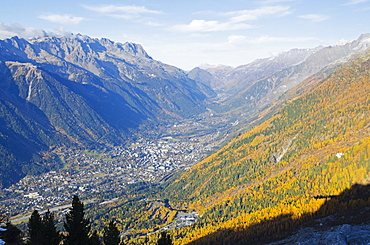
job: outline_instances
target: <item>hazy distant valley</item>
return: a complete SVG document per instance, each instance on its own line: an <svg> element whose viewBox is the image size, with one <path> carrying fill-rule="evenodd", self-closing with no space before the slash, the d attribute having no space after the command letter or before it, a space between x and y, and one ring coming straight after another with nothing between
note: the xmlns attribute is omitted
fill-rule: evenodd
<svg viewBox="0 0 370 245"><path fill-rule="evenodd" d="M230 239L222 244L242 243L236 230L228 231L232 225L239 228L283 214L276 210L289 210L297 220L306 212L314 212L325 200L311 200L313 196L328 195L340 195L344 188L358 182L367 184L369 121L368 74L370 35L365 34L352 42L342 45L301 50L294 49L271 58L261 59L235 68L224 66L208 68L195 68L188 72L152 59L139 44L128 43L122 44L105 39L95 39L81 35L66 37L46 37L29 40L15 38L0 40L0 170L0 208L15 222L23 220L33 209L62 211L70 201L71 194L77 194L88 203L89 213L97 227L102 225L101 217L116 217L123 230L138 240L143 232L151 233L172 225L179 213L194 211L200 214L200 222L179 225L184 229L174 232L179 244L213 244L214 240ZM349 165L352 172L340 175ZM143 216L152 221L144 225ZM340 82L335 86L330 78ZM271 215L262 215L262 209ZM346 183L339 185L341 179Z"/></svg>

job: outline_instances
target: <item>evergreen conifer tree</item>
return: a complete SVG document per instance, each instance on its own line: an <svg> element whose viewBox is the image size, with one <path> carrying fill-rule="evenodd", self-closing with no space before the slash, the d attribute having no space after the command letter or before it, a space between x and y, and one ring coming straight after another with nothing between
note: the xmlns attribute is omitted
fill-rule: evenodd
<svg viewBox="0 0 370 245"><path fill-rule="evenodd" d="M170 235L165 232L163 232L162 231L161 236L157 242L157 245L172 245L172 241Z"/></svg>
<svg viewBox="0 0 370 245"><path fill-rule="evenodd" d="M109 224L107 228L105 228L103 236L104 242L105 245L119 245L120 243L120 232L117 227L114 221L112 219Z"/></svg>
<svg viewBox="0 0 370 245"><path fill-rule="evenodd" d="M64 227L67 233L67 234L64 238L64 245L89 245L89 234L91 227L90 220L84 218L85 213L84 212L84 205L79 199L77 195L73 195L72 206L69 212L65 215L66 220L64 223Z"/></svg>
<svg viewBox="0 0 370 245"><path fill-rule="evenodd" d="M44 245L57 245L60 243L61 239L61 237L59 233L56 228L54 221L54 215L48 210L43 217L41 221L42 223L42 240Z"/></svg>
<svg viewBox="0 0 370 245"><path fill-rule="evenodd" d="M22 245L23 243L21 239L22 231L13 225L8 221L7 223L6 221L5 227L2 227L0 234L0 239L7 245Z"/></svg>
<svg viewBox="0 0 370 245"><path fill-rule="evenodd" d="M101 245L101 243L98 235L96 230L94 230L94 231L90 237L90 245Z"/></svg>
<svg viewBox="0 0 370 245"><path fill-rule="evenodd" d="M36 209L35 211L34 209L33 213L32 213L28 223L29 243L27 244L34 245L38 245L42 244L42 226L41 217Z"/></svg>
<svg viewBox="0 0 370 245"><path fill-rule="evenodd" d="M61 239L60 235L56 228L54 221L54 217L52 213L48 210L42 218L36 209L32 214L28 223L29 240L28 244L33 245L57 245L60 243Z"/></svg>

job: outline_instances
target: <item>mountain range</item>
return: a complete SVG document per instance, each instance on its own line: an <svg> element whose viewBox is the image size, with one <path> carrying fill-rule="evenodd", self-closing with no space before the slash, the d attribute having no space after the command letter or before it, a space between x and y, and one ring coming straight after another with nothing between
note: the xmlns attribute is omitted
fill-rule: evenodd
<svg viewBox="0 0 370 245"><path fill-rule="evenodd" d="M179 173L163 184L143 190L142 186L120 198L115 206L98 211L94 210L92 217L99 222L99 217L114 217L121 226L135 238L129 244L141 243L145 241L141 234L148 233L150 238L154 240L156 236L154 232L176 221L173 212L197 212L200 218L191 226L174 229L171 233L175 244L298 244L306 243L319 244L365 244L369 242L367 234L362 231L368 224L370 199L369 197L370 145L370 49L369 48L330 64L301 82L272 103L262 109L244 132L237 134L221 148L187 170ZM148 219L152 225L148 227Z"/></svg>
<svg viewBox="0 0 370 245"><path fill-rule="evenodd" d="M110 217L118 213L125 213L125 218L115 217L118 224L135 233L135 226L150 219L156 224L172 222L175 215L161 215L179 210L194 210L201 215L196 225L179 229L174 233L175 244L259 244L285 238L297 227L311 219L369 205L367 186L369 181L370 117L370 82L370 34L361 35L358 39L343 45L300 50L294 49L271 58L263 59L238 67L194 68L190 73L152 59L139 44L113 42L107 39L96 39L78 34L67 37L44 37L27 40L16 37L0 41L0 180L2 186L9 186L27 174L34 174L60 167L62 162L51 150L60 147L83 148L99 148L109 145L121 145L135 133L185 120L198 120L198 116L210 115L225 119L225 131L232 138L218 150L186 171L178 173L165 183L148 190L140 187L132 196L123 197L120 206L100 211L94 215ZM161 206L159 214L150 213L154 204ZM136 233L140 234L145 231L141 227Z"/></svg>
<svg viewBox="0 0 370 245"><path fill-rule="evenodd" d="M233 121L243 122L233 131L242 130L254 115L306 78L326 67L326 75L340 65L352 59L367 48L370 42L369 34L364 34L354 41L345 45L301 50L295 49L271 58L257 60L249 64L233 68L227 66L206 69L196 68L187 73L177 68L152 59L139 44L129 43L116 43L104 38L96 39L79 34L66 37L51 36L26 40L15 37L0 41L0 71L2 79L0 84L1 126L0 130L1 170L1 184L7 186L27 174L38 173L57 167L60 163L57 157L50 153L50 149L61 146L76 147L99 147L105 144L120 144L140 128L149 128L158 124L172 122L196 116L210 110L228 118L225 128Z"/></svg>
<svg viewBox="0 0 370 245"><path fill-rule="evenodd" d="M182 243L199 244L260 244L267 241L284 237L286 231L291 230L310 219L369 205L369 197L367 193L370 167L369 163L370 123L369 117L370 95L370 48L356 54L357 57L333 70L325 78L315 75L301 82L300 87L306 88L298 93L289 93L280 108L273 105L274 113L267 117L253 128L237 136L222 148L173 180L166 188L165 193L172 193L170 200L185 203L201 213L202 218L194 232L189 231ZM357 198L355 192L362 196Z"/></svg>
<svg viewBox="0 0 370 245"><path fill-rule="evenodd" d="M35 173L49 169L53 166L45 166L45 162L55 162L51 165L59 165L47 153L50 148L60 146L89 147L104 144L121 144L134 131L140 126L148 124L152 126L169 120L186 118L206 111L205 100L215 95L212 89L187 77L185 72L175 67L153 60L140 45L131 43L119 44L106 39L95 39L85 36L78 35L70 37L47 37L30 40L20 39L16 37L0 41L0 64L1 82L0 86L1 124L0 133L1 165L1 175L0 182L7 186L26 174Z"/></svg>
<svg viewBox="0 0 370 245"><path fill-rule="evenodd" d="M294 49L280 54L274 57L256 60L248 64L234 68L222 66L204 70L198 67L189 72L189 77L195 80L208 85L220 94L227 95L223 100L220 106L230 110L227 108L234 108L243 107L244 109L260 107L270 103L284 93L310 76L319 72L325 68L332 68L325 73L329 73L339 66L347 62L365 51L370 45L370 34L363 34L357 39L344 45L329 46L325 47L321 46L313 49Z"/></svg>

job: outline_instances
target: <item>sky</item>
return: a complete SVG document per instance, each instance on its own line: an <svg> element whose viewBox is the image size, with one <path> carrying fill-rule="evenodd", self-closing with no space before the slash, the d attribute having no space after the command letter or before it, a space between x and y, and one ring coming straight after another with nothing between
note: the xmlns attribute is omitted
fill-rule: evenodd
<svg viewBox="0 0 370 245"><path fill-rule="evenodd" d="M141 44L150 56L159 61L187 70L203 64L237 66L247 64L256 59L270 57L294 48L314 48L320 45L335 45L346 40L351 41L366 33L370 33L370 0L208 0L70 0L56 1L48 0L0 0L0 39L16 36L28 38L49 34L58 35L82 34L95 38L108 38L116 42L132 42Z"/></svg>

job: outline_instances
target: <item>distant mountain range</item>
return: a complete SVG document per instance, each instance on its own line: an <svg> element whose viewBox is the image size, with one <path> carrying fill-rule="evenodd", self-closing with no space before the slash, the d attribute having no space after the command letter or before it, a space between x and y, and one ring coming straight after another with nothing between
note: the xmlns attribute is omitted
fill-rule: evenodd
<svg viewBox="0 0 370 245"><path fill-rule="evenodd" d="M215 94L210 88L187 77L184 71L172 66L153 60L140 45L131 43L119 44L106 39L95 39L85 36L77 35L70 37L47 37L30 40L20 39L16 37L0 41L0 72L1 76L0 91L0 149L2 153L0 159L1 176L0 183L8 185L27 173L39 172L51 166L44 166L45 158L40 152L47 152L50 147L65 145L89 146L103 144L120 144L128 136L130 131L144 124L156 124L168 120L186 118L206 111L204 100Z"/></svg>
<svg viewBox="0 0 370 245"><path fill-rule="evenodd" d="M201 82L211 87L219 94L227 95L220 104L226 111L230 108L234 109L242 106L244 110L263 106L270 103L284 93L310 76L329 66L332 68L325 73L330 73L330 71L354 58L365 51L370 45L370 34L365 34L360 36L357 40L341 45L324 47L322 46L312 49L294 49L280 54L274 57L256 60L248 64L234 68L225 66L213 67L204 70L198 67L189 72L188 76L196 81Z"/></svg>
<svg viewBox="0 0 370 245"><path fill-rule="evenodd" d="M254 114L278 99L282 94L305 79L321 70L324 77L337 67L354 58L366 49L370 43L370 35L362 35L359 39L345 45L302 50L295 49L271 58L258 60L236 68L222 67L202 69L197 67L188 73L171 65L164 64L151 58L139 44L129 43L116 43L104 38L97 39L78 34L67 37L45 37L28 40L15 37L0 41L0 154L0 184L6 186L18 180L26 174L42 172L60 165L60 160L48 152L55 147L100 147L104 145L120 144L140 127L172 122L193 117L210 110L221 115L229 114L230 120L250 119Z"/></svg>
<svg viewBox="0 0 370 245"><path fill-rule="evenodd" d="M331 61L324 69L304 80L284 95L284 99L280 99L263 110L254 122L255 126L236 136L220 149L167 183L161 194L176 206L185 205L195 210L202 216L193 228L176 232L180 244L268 244L300 244L304 243L323 244L337 244L346 237L360 244L368 243L367 233L345 234L332 230L330 239L319 233L326 230L328 236L330 226L352 223L357 224L368 224L368 217L361 219L369 209L370 133L370 50L367 35L352 43L344 46L323 48L306 58L303 63L287 68L273 74L284 74L285 69L293 72L319 70L321 60ZM307 226L316 226L317 232L308 232ZM291 235L287 241L275 242ZM269 81L274 75L258 81ZM292 76L284 76L286 81Z"/></svg>
<svg viewBox="0 0 370 245"><path fill-rule="evenodd" d="M288 66L275 64L279 69L245 84L245 88L234 92L223 85L216 90L215 85L225 84L212 74L231 73L233 68L225 67L202 70L197 68L188 74L194 79L202 79L217 91L217 98L211 98L214 108L227 103L231 106L219 112L218 117L234 115L233 119L240 121L247 115L243 113L249 109L249 123L219 149L187 170L178 173L161 185L144 187L148 183L140 183L135 186L136 191L129 190L114 207L94 209L93 220L104 223L98 219L103 216L116 219L131 235L132 243L144 243L143 233L153 240L158 237L157 233L177 221L171 212L194 211L200 216L192 226L175 228L171 233L175 244L203 245L228 244L368 244L369 237L365 230L369 222L370 192L370 62L369 35L362 35L359 39L345 45L332 47L322 47L312 50L286 52L285 57L295 57L285 62ZM253 104L248 96L242 104L228 103L245 91L258 98ZM273 58L253 62L264 64L265 71ZM296 58L296 54L304 54L300 59ZM152 208L155 204L161 207ZM230 125L229 131L235 127Z"/></svg>

